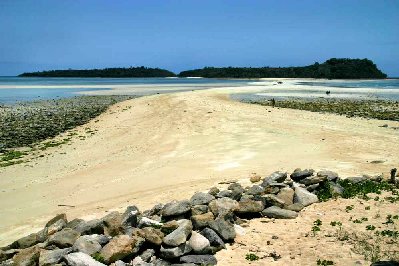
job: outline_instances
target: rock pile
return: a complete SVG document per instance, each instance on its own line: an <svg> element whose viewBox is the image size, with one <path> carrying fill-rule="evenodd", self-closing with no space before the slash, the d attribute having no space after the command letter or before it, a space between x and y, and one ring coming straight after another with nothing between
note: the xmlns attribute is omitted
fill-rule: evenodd
<svg viewBox="0 0 399 266"><path fill-rule="evenodd" d="M263 179L251 178L252 185L244 188L240 183L234 182L228 185L227 189L211 188L208 193L197 192L188 200L170 202L166 204L157 204L152 209L141 212L136 206L129 206L124 213L112 212L101 219L86 221L79 219L68 221L65 214L58 215L49 221L41 231L22 238L7 246L0 249L0 265L24 265L28 266L67 265L71 266L84 265L88 266L111 265L117 266L130 265L216 265L217 261L213 254L224 248L226 243L234 242L236 235L246 232L241 226L248 219L264 216L279 219L294 219L303 208L319 201L317 194L323 184L328 183L332 191L338 195L343 193L343 189L336 181L340 179L336 173L328 171L315 172L311 169L297 169L290 175L284 172L275 172ZM352 178L357 183L362 178Z"/></svg>

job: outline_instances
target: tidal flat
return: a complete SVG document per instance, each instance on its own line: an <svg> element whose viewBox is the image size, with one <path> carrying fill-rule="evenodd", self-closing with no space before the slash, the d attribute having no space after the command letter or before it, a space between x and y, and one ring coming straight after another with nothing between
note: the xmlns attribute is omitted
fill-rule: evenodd
<svg viewBox="0 0 399 266"><path fill-rule="evenodd" d="M71 98L18 103L14 105L0 105L0 167L4 167L23 162L22 158L26 155L29 149L38 149L43 150L49 147L55 147L69 142L74 134L72 132L62 139L57 141L51 141L41 142L47 139L54 137L61 133L65 132L85 123L99 115L106 110L110 106L116 103L137 97L135 96L78 96Z"/></svg>

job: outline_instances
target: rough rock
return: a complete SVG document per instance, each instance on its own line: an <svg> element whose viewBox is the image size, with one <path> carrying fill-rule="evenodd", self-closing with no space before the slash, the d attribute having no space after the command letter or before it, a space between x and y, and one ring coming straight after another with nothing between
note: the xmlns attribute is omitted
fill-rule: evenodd
<svg viewBox="0 0 399 266"><path fill-rule="evenodd" d="M64 229L56 233L49 237L48 241L48 245L54 245L61 248L71 247L79 237L80 233L72 229L68 228L64 228Z"/></svg>
<svg viewBox="0 0 399 266"><path fill-rule="evenodd" d="M168 248L161 246L160 253L161 257L165 258L166 259L171 259L180 257L188 253L192 250L191 246L187 243L184 243L176 247Z"/></svg>
<svg viewBox="0 0 399 266"><path fill-rule="evenodd" d="M219 217L214 220L215 221L210 222L209 227L215 231L224 241L230 241L234 239L236 235L236 233L234 229L234 225L231 222L227 221L220 217Z"/></svg>
<svg viewBox="0 0 399 266"><path fill-rule="evenodd" d="M146 217L142 217L139 221L138 227L141 228L149 226L153 227L153 226L157 227L161 227L163 225L162 223L152 219Z"/></svg>
<svg viewBox="0 0 399 266"><path fill-rule="evenodd" d="M210 194L201 192L197 192L191 197L190 201L191 205L205 205L210 204L208 203L216 198Z"/></svg>
<svg viewBox="0 0 399 266"><path fill-rule="evenodd" d="M189 244L192 248L195 253L199 253L200 254L204 253L210 246L210 241L205 237L199 233L193 231L190 238L188 242Z"/></svg>
<svg viewBox="0 0 399 266"><path fill-rule="evenodd" d="M75 223L69 222L66 227L69 228L73 229L77 231L82 235L91 234L103 234L104 232L104 228L103 221L98 219L94 219L89 221L79 220Z"/></svg>
<svg viewBox="0 0 399 266"><path fill-rule="evenodd" d="M104 266L106 265L95 260L90 256L84 253L80 252L75 252L77 253L71 253L69 254L64 257L67 262L69 266Z"/></svg>
<svg viewBox="0 0 399 266"><path fill-rule="evenodd" d="M139 209L135 206L128 206L126 209L126 210L122 216L122 219L121 223L123 227L137 227L138 223L138 219Z"/></svg>
<svg viewBox="0 0 399 266"><path fill-rule="evenodd" d="M326 177L328 181L334 181L338 179L338 174L334 172L330 171L319 171L317 174L317 176L322 177Z"/></svg>
<svg viewBox="0 0 399 266"><path fill-rule="evenodd" d="M270 218L285 219L293 219L297 217L298 215L298 213L294 211L282 209L276 206L272 206L268 208L267 208L262 211L262 215Z"/></svg>
<svg viewBox="0 0 399 266"><path fill-rule="evenodd" d="M344 188L340 185L338 183L330 182L329 183L330 186L331 192L333 196L342 195L344 191Z"/></svg>
<svg viewBox="0 0 399 266"><path fill-rule="evenodd" d="M104 246L100 252L100 254L104 259L105 263L111 263L124 258L130 255L137 253L145 240L143 238L135 236L131 237L127 235L119 235L110 240L110 242Z"/></svg>
<svg viewBox="0 0 399 266"><path fill-rule="evenodd" d="M237 201L229 198L221 198L211 201L209 204L209 209L216 217L220 215L224 215L235 211L239 209L239 205Z"/></svg>
<svg viewBox="0 0 399 266"><path fill-rule="evenodd" d="M63 257L69 253L72 252L72 248L64 248L66 249L47 250L41 250L40 253L39 262L39 266L49 266L57 263L60 262Z"/></svg>
<svg viewBox="0 0 399 266"><path fill-rule="evenodd" d="M166 204L162 210L162 216L168 217L169 216L175 216L187 213L188 212L191 210L191 205L189 201L185 200L183 201L174 201Z"/></svg>
<svg viewBox="0 0 399 266"><path fill-rule="evenodd" d="M212 196L216 196L220 191L217 187L214 187L210 188L210 189L208 193L212 195Z"/></svg>
<svg viewBox="0 0 399 266"><path fill-rule="evenodd" d="M100 251L102 247L101 244L92 237L88 235L83 235L76 240L73 246L73 250L76 252L82 252L91 255L95 253Z"/></svg>
<svg viewBox="0 0 399 266"><path fill-rule="evenodd" d="M313 175L314 171L313 169L307 169L303 170L299 169L295 169L293 173L290 175L291 179L297 182L307 177L309 177Z"/></svg>
<svg viewBox="0 0 399 266"><path fill-rule="evenodd" d="M199 265L217 265L217 261L215 257L212 255L185 255L180 258L180 262L187 263L191 263Z"/></svg>
<svg viewBox="0 0 399 266"><path fill-rule="evenodd" d="M40 254L40 250L39 247L35 246L29 248L23 249L17 254L13 257L13 262L14 260L15 265L20 266L33 266L38 265L39 258Z"/></svg>
<svg viewBox="0 0 399 266"><path fill-rule="evenodd" d="M143 212L143 216L149 217L155 215L160 215L161 212L164 206L164 205L165 204L159 203L155 205L149 210L147 210Z"/></svg>
<svg viewBox="0 0 399 266"><path fill-rule="evenodd" d="M192 231L193 227L191 221L183 219L179 221L179 227L169 234L164 237L163 242L164 243L169 246L176 247L186 242L188 236L189 236Z"/></svg>
<svg viewBox="0 0 399 266"><path fill-rule="evenodd" d="M261 185L261 186L265 187L270 186L268 185L272 183L276 183L285 182L283 181L287 178L287 174L286 172L282 172L278 171L273 173L272 174L264 179Z"/></svg>
<svg viewBox="0 0 399 266"><path fill-rule="evenodd" d="M194 205L196 206L192 206L191 211L192 216L206 213L207 211L208 213L208 206L206 205Z"/></svg>
<svg viewBox="0 0 399 266"><path fill-rule="evenodd" d="M286 187L279 190L281 191L277 194L277 196L278 198L284 201L285 205L289 205L293 204L294 192L294 190L290 188Z"/></svg>
<svg viewBox="0 0 399 266"><path fill-rule="evenodd" d="M357 177L347 177L346 180L350 181L352 183L358 183L363 182L369 179L367 176L359 176Z"/></svg>
<svg viewBox="0 0 399 266"><path fill-rule="evenodd" d="M67 224L68 221L67 220L66 214L62 213L64 214L59 214L50 220L49 220L45 226L46 229L47 227L47 234L50 235L54 234L54 233L59 231L64 228Z"/></svg>
<svg viewBox="0 0 399 266"><path fill-rule="evenodd" d="M140 255L141 259L145 262L149 262L154 255L155 255L155 250L153 249L148 249L146 250Z"/></svg>
<svg viewBox="0 0 399 266"><path fill-rule="evenodd" d="M251 213L257 213L261 212L264 208L265 207L263 202L261 201L257 201L250 199L243 199L237 203L239 203L239 208L236 212L240 214Z"/></svg>
<svg viewBox="0 0 399 266"><path fill-rule="evenodd" d="M232 198L233 194L234 193L230 190L223 190L219 192L216 196L216 198L224 198L222 197Z"/></svg>
<svg viewBox="0 0 399 266"><path fill-rule="evenodd" d="M42 242L40 238L39 233L33 233L29 235L21 238L14 242L12 246L14 246L17 248L24 249L33 246L38 243ZM42 239L43 241L45 240L43 239Z"/></svg>
<svg viewBox="0 0 399 266"><path fill-rule="evenodd" d="M116 236L120 234L123 234L124 230L124 226L123 228L122 223L123 218L121 213L115 211L108 214L104 217L102 218L104 225L104 231L105 235L112 236Z"/></svg>
<svg viewBox="0 0 399 266"><path fill-rule="evenodd" d="M178 225L177 221L173 220L168 222L167 222L162 225L161 230L164 234L169 234L179 227L179 223Z"/></svg>
<svg viewBox="0 0 399 266"><path fill-rule="evenodd" d="M253 185L252 187L248 188L248 190L246 192L247 194L252 195L260 195L264 193L265 189L264 187L257 185Z"/></svg>
<svg viewBox="0 0 399 266"><path fill-rule="evenodd" d="M289 205L285 207L285 209L294 211L298 212L302 210L305 206L301 205L303 204L298 203L294 203L294 204Z"/></svg>
<svg viewBox="0 0 399 266"><path fill-rule="evenodd" d="M272 194L268 194L263 197L265 201L266 204L264 205L268 206L273 205L273 206L277 206L281 208L283 208L285 205L285 201L278 197Z"/></svg>
<svg viewBox="0 0 399 266"><path fill-rule="evenodd" d="M315 184L318 184L326 180L327 180L327 176L311 176L307 177L299 181L301 183L307 186Z"/></svg>
<svg viewBox="0 0 399 266"><path fill-rule="evenodd" d="M201 233L202 235L207 238L212 246L218 247L225 248L225 244L224 242L215 231L209 228L206 228L201 231Z"/></svg>
<svg viewBox="0 0 399 266"><path fill-rule="evenodd" d="M305 207L310 205L319 201L317 195L311 193L305 189L300 187L296 187L295 190L294 199L294 203L299 203L303 205Z"/></svg>
<svg viewBox="0 0 399 266"><path fill-rule="evenodd" d="M146 241L150 243L158 246L162 244L162 241L164 237L164 233L159 229L157 229L150 227L145 227L139 231L139 235L145 239Z"/></svg>
<svg viewBox="0 0 399 266"><path fill-rule="evenodd" d="M215 217L214 216L212 212L208 212L204 214L195 215L191 217L191 220L194 228L197 229L203 228L208 226L209 224L209 222L213 221Z"/></svg>
<svg viewBox="0 0 399 266"><path fill-rule="evenodd" d="M255 183L259 182L261 180L261 176L259 175L254 174L250 176L250 182Z"/></svg>

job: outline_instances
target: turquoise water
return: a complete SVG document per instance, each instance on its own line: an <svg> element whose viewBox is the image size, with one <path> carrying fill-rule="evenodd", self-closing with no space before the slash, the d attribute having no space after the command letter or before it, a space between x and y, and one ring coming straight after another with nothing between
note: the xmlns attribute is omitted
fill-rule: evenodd
<svg viewBox="0 0 399 266"><path fill-rule="evenodd" d="M298 82L296 83L300 85L319 86L333 87L352 88L369 88L392 89L399 89L399 79L390 79L388 80L370 80L354 81L350 80L346 81L323 81L317 82L319 81L306 82L308 81L302 82Z"/></svg>
<svg viewBox="0 0 399 266"><path fill-rule="evenodd" d="M0 85L3 89L0 89L0 103L5 104L11 104L23 101L30 101L44 99L51 99L64 98L76 96L78 92L98 90L108 90L114 85L154 85L154 90L159 85L166 85L170 87L174 85L182 86L187 85L190 87L186 90L223 86L236 86L248 84L248 80L207 79L187 78L32 78L10 77L0 77ZM44 86L74 86L74 88L47 88ZM159 92L149 89L147 94L161 93L165 92ZM12 86L24 86L24 88L13 89ZM29 88L29 86L43 86L43 88ZM85 88L76 88L76 86L85 86ZM168 90L167 92L174 92L174 90ZM105 86L99 89L98 86ZM89 88L92 84L93 88Z"/></svg>

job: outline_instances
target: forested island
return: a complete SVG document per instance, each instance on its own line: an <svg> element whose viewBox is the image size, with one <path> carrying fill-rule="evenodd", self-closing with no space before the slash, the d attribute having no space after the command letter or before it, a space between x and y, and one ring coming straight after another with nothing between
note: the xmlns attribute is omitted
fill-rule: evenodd
<svg viewBox="0 0 399 266"><path fill-rule="evenodd" d="M200 69L190 70L181 72L178 76L181 77L193 77L216 78L315 78L338 79L382 79L387 77L387 75L380 71L372 61L367 59L340 59L332 58L321 64L317 63L308 66L300 67L262 67L258 68L244 67L221 67L223 68L207 67Z"/></svg>
<svg viewBox="0 0 399 266"><path fill-rule="evenodd" d="M19 77L89 77L112 78L142 78L165 77L175 77L176 75L172 72L164 69L156 68L149 68L143 66L139 67L119 68L92 69L90 70L75 70L71 69L65 70L54 70L37 72L25 73L19 75Z"/></svg>
<svg viewBox="0 0 399 266"><path fill-rule="evenodd" d="M261 67L257 68L247 67L207 67L199 69L183 71L176 76L181 77L193 77L216 78L314 78L337 79L382 79L388 76L380 71L374 63L368 59L352 59L344 58L342 59L332 58L321 64L317 62L312 65L300 67ZM71 69L65 70L54 70L19 74L20 77L89 77L112 78L143 78L166 77L175 77L176 74L168 70L157 68L148 68L143 67L115 68L98 69L86 70L75 70Z"/></svg>

